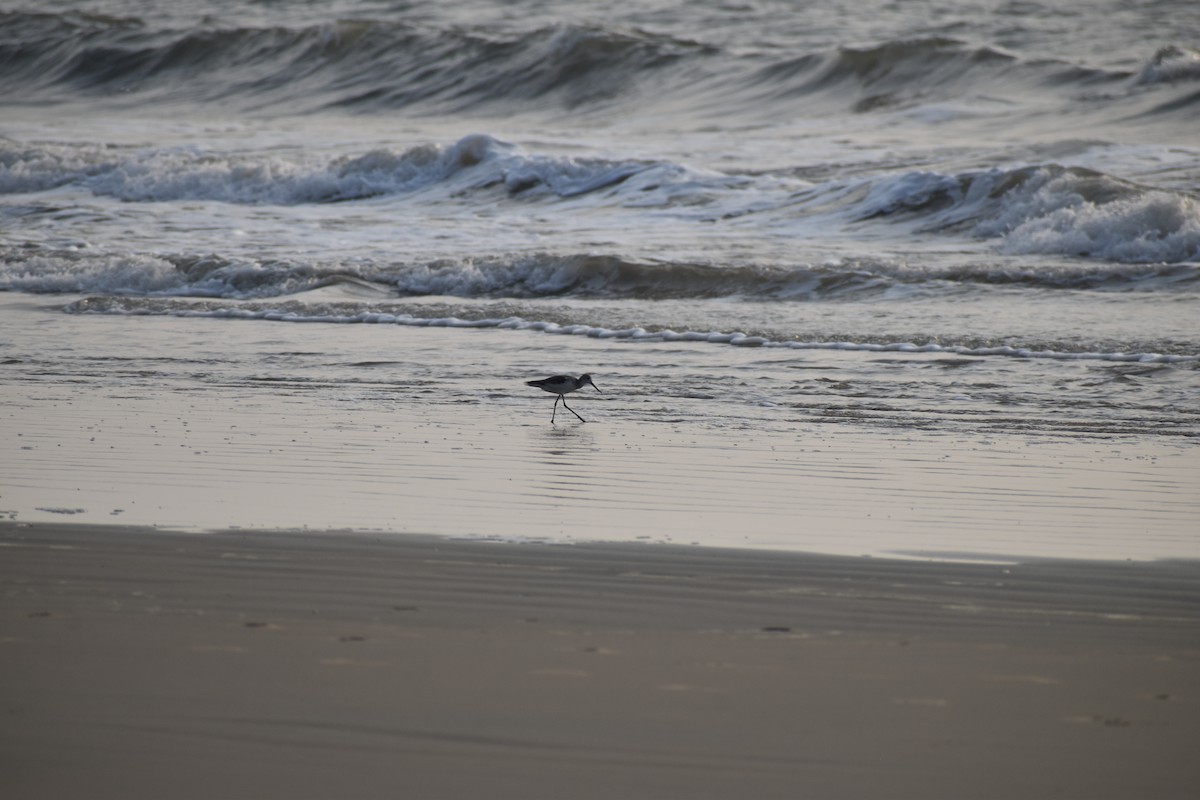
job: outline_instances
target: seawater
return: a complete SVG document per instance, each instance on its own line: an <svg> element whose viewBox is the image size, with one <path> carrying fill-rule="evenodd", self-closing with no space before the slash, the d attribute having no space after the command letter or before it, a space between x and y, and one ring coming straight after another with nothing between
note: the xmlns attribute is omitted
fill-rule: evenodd
<svg viewBox="0 0 1200 800"><path fill-rule="evenodd" d="M199 2L182 5L129 0L68 1L0 10L0 290L78 319L163 317L194 322L201 351L221 350L211 320L264 327L303 323L316 351L331 325L368 325L398 350L412 327L437 329L454 352L480 327L506 332L528 350L529 371L586 371L627 397L677 396L699 404L687 424L730 427L747 418L768 426L808 423L1073 439L1090 436L1188 450L1200 433L1200 8L1190 2L931 3L518 2ZM13 341L0 344L12 382L56 381L80 367ZM179 391L218 387L211 372L178 368L169 377ZM530 376L481 375L494 399ZM426 379L457 386L461 365L449 358ZM621 344L595 363L596 351L568 347L585 339ZM757 378L731 352L761 351ZM662 344L687 349L687 362L663 358ZM274 352L261 370L281 368Z"/></svg>

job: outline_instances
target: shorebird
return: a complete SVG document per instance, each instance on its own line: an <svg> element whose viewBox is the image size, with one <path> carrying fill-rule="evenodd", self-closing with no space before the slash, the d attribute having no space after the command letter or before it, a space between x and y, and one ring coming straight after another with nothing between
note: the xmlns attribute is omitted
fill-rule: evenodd
<svg viewBox="0 0 1200 800"><path fill-rule="evenodd" d="M583 418L567 406L565 399L565 394L575 391L586 385L590 385L600 392L593 382L590 374L584 374L577 378L566 375L558 375L539 380L527 381L526 385L536 387L557 395L554 408L552 412L552 425L554 421L558 403L561 399L563 405L582 422L587 422Z"/></svg>

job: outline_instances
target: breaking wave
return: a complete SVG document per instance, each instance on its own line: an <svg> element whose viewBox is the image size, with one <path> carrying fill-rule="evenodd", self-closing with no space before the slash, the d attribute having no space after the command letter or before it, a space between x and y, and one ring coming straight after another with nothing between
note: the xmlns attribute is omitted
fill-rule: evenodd
<svg viewBox="0 0 1200 800"><path fill-rule="evenodd" d="M533 153L490 136L475 133L449 145L426 144L400 151L384 149L326 159L212 152L199 148L114 149L0 141L0 194L21 196L68 186L128 202L161 203L184 201L285 205L344 202L381 197L420 204L433 197L489 206L535 200L573 202L567 213L598 208L629 216L631 225L645 224L638 217L645 208L671 208L697 222L717 224L758 219L773 231L795 220L853 233L871 225L892 225L917 233L991 241L1001 254L1044 254L1105 260L1124 264L1200 262L1200 199L1189 192L1149 187L1093 170L1050 163L954 173L893 172L807 184L786 174L725 174L665 161L570 157Z"/></svg>
<svg viewBox="0 0 1200 800"><path fill-rule="evenodd" d="M885 219L915 221L919 231L948 232L961 231L983 239L998 239L1001 252L1013 254L1047 254L1089 257L1124 263L1175 263L1200 261L1200 201L1190 193L1150 188L1088 169L1050 164L954 174L910 173L873 180L855 210L859 220Z"/></svg>
<svg viewBox="0 0 1200 800"><path fill-rule="evenodd" d="M336 202L415 192L432 186L450 192L502 187L512 195L539 188L560 197L572 197L616 184L657 164L649 162L529 156L515 146L485 135L470 135L449 146L423 145L402 152L380 149L355 156L343 156L321 163L312 159L252 156L207 151L200 147L159 148L119 151L99 147L31 146L0 140L0 194L30 193L68 185L80 186L95 194L132 202L165 202L188 200L281 205Z"/></svg>

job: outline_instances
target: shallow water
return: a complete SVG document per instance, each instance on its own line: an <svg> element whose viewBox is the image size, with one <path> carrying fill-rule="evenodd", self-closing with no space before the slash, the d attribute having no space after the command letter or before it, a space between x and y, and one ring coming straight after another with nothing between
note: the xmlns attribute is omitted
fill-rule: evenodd
<svg viewBox="0 0 1200 800"><path fill-rule="evenodd" d="M324 514L281 494L222 517L191 501L145 522L178 525L358 525L492 535L686 536L703 519L701 542L848 551L1042 552L1048 530L1077 531L1048 549L1074 555L1194 555L1195 443L1200 430L1200 157L1194 131L1200 91L1200 14L1192 3L906 4L638 3L231 3L67 2L0 13L0 290L6 293L1 382L13 412L6 436L58 420L78 435L97 423L75 412L91 391L109 392L128 435L142 417L185 415L181 398L262 404L260 437L301 397L326 469L341 475L340 434L322 417L344 407L390 431L394 408L425 408L451 441L478 423L459 404L510 436L587 436L566 449L603 454L557 489L486 493L477 515L445 525L441 510L492 481L461 451L416 455L403 473L421 486L394 511L353 514L337 493L358 494L357 483L328 479ZM612 393L581 400L614 428L542 429L521 381L546 374L589 372ZM36 482L10 470L3 501L18 516L70 505L58 474L87 475L50 460ZM804 441L871 461L893 445L902 452L883 478L837 467ZM888 514L876 499L917 486L924 511ZM627 462L617 458L619 440L650 425L653 447ZM1058 459L1085 479L1077 497L1052 479ZM419 464L446 470L445 496L424 485ZM946 454L959 466L947 491L935 490ZM388 482L400 467L383 461L361 477ZM733 513L686 514L711 495ZM824 513L796 499L814 488L831 502ZM920 531L957 528L956 541L923 542ZM999 496L1040 497L1001 514ZM795 534L798 519L819 520L823 534ZM129 463L165 468L151 449ZM272 483L261 462L246 480ZM1161 537L1142 523L1166 514ZM976 485L990 499L970 512Z"/></svg>
<svg viewBox="0 0 1200 800"><path fill-rule="evenodd" d="M482 329L445 334L440 328L372 325L274 325L208 318L83 316L59 314L52 303L4 307L4 333L14 355L6 359L0 442L5 453L0 510L18 520L70 519L190 529L354 529L561 542L616 540L798 550L863 555L996 559L1036 556L1115 558L1200 557L1195 530L1200 454L1188 436L1132 421L1128 429L1048 406L1035 415L1022 402L985 404L961 395L922 405L898 388L969 369L929 355L891 355L818 351L800 354L734 346L714 350L694 343L645 342ZM551 425L552 397L522 384L541 364L579 360L614 366L595 378L601 389L567 397L585 424L564 413ZM894 371L893 386L849 386L868 370Z"/></svg>

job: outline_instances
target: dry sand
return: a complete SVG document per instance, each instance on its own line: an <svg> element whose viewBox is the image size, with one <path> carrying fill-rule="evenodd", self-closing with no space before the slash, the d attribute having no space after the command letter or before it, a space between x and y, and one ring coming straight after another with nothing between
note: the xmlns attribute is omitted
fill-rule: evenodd
<svg viewBox="0 0 1200 800"><path fill-rule="evenodd" d="M4 798L798 798L1193 798L1200 778L1200 564L1035 561L1016 565L935 563L648 545L505 544L390 535L253 533L182 534L120 528L0 523L2 698L0 793Z"/></svg>

